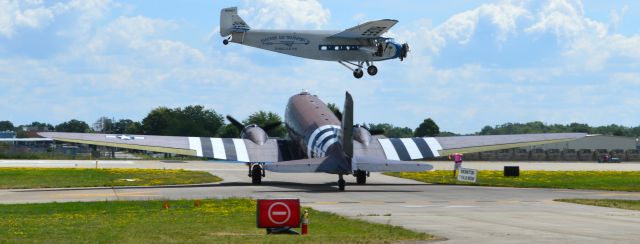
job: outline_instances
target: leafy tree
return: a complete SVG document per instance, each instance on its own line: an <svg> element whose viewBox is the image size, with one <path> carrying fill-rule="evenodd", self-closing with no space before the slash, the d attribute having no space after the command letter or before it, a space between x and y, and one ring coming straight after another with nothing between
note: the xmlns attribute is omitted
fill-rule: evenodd
<svg viewBox="0 0 640 244"><path fill-rule="evenodd" d="M142 130L144 134L157 135L186 136L193 136L214 137L223 125L223 117L213 110L207 110L201 105L189 106L183 108L170 109L165 107L160 107L153 110L142 120Z"/></svg>
<svg viewBox="0 0 640 244"><path fill-rule="evenodd" d="M220 137L225 138L237 138L240 136L240 132L238 129L238 128L231 124L227 124L223 126L220 129L219 133L218 133Z"/></svg>
<svg viewBox="0 0 640 244"><path fill-rule="evenodd" d="M15 129L15 128L12 122L8 121L0 121L0 131L14 131Z"/></svg>
<svg viewBox="0 0 640 244"><path fill-rule="evenodd" d="M86 133L91 131L90 127L89 126L86 122L77 120L76 119L72 119L72 120L65 122L62 123L55 126L55 130L58 132L69 132Z"/></svg>
<svg viewBox="0 0 640 244"><path fill-rule="evenodd" d="M118 134L142 134L142 124L139 122L135 122L129 119L121 119L119 120L113 124L113 133Z"/></svg>
<svg viewBox="0 0 640 244"><path fill-rule="evenodd" d="M368 127L370 131L379 130L384 131L384 136L392 138L401 138L412 137L413 135L413 130L407 127L400 127L394 126L388 123L386 123L374 124L370 123L366 126Z"/></svg>
<svg viewBox="0 0 640 244"><path fill-rule="evenodd" d="M579 132L588 133L590 129L590 126L586 124L583 124L574 122L568 125L570 131L573 132Z"/></svg>
<svg viewBox="0 0 640 244"><path fill-rule="evenodd" d="M168 130L169 125L173 123L172 121L174 116L172 110L168 108L164 107L159 107L149 112L149 113L142 121L142 129L144 134L155 135L167 135L170 133Z"/></svg>
<svg viewBox="0 0 640 244"><path fill-rule="evenodd" d="M439 134L440 134L440 132L439 128L435 122L430 118L426 118L416 129L414 134L416 137L435 136Z"/></svg>
<svg viewBox="0 0 640 244"><path fill-rule="evenodd" d="M23 130L36 131L40 132L45 131L52 131L56 128L54 126L48 123L44 123L35 121L30 124L20 126Z"/></svg>
<svg viewBox="0 0 640 244"><path fill-rule="evenodd" d="M478 134L485 135L518 134L541 133L554 133L577 132L608 135L621 136L636 137L640 136L640 126L634 127L629 127L613 124L604 126L592 127L587 124L577 123L571 123L567 125L557 124L552 124L548 125L538 121L532 121L534 122L522 123L507 123L500 125L493 126L484 126Z"/></svg>
<svg viewBox="0 0 640 244"><path fill-rule="evenodd" d="M342 113L338 107L333 103L328 103L327 106L334 114L340 121L342 118Z"/></svg>
<svg viewBox="0 0 640 244"><path fill-rule="evenodd" d="M97 132L106 133L113 133L114 129L114 123L112 119L104 116L101 116L93 125L93 130Z"/></svg>
<svg viewBox="0 0 640 244"><path fill-rule="evenodd" d="M277 123L281 124L275 128L266 131L269 136L274 137L284 137L286 133L286 129L282 121L281 117L277 114L272 112L258 111L250 115L247 119L243 121L243 124L247 125L251 124L255 124L264 129L270 129L265 127Z"/></svg>
<svg viewBox="0 0 640 244"><path fill-rule="evenodd" d="M275 137L284 137L287 133L287 131L282 120L278 114L271 112L260 111L253 113L245 120L242 123L246 125L255 124L266 130L268 136ZM267 128L277 123L281 124L274 128Z"/></svg>

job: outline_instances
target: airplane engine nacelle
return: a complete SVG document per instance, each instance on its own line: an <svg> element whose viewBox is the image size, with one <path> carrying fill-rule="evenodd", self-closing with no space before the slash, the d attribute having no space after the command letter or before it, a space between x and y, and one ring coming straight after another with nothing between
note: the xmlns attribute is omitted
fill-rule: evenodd
<svg viewBox="0 0 640 244"><path fill-rule="evenodd" d="M355 126L353 129L353 139L363 144L368 146L370 141L372 137L370 132L367 129L360 126Z"/></svg>
<svg viewBox="0 0 640 244"><path fill-rule="evenodd" d="M241 138L250 140L255 143L259 145L262 145L267 141L268 137L267 133L261 128L256 125L249 125L244 128L241 133Z"/></svg>

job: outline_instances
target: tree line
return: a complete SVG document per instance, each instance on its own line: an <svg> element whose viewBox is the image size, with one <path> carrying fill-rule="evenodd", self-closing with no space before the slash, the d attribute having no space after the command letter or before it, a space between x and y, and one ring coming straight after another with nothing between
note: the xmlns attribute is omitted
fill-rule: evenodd
<svg viewBox="0 0 640 244"><path fill-rule="evenodd" d="M140 121L134 121L130 119L121 119L117 120L106 117L100 117L91 126L86 122L74 119L54 125L48 123L36 122L25 125L15 126L11 121L0 121L0 131L15 131L18 137L27 137L32 136L28 131L45 131L91 133L136 134L177 136L191 136L236 138L240 136L240 130L232 124L226 122L223 116L212 109L208 109L200 105L193 105L180 108L159 107L152 110ZM567 125L557 124L548 124L538 121L524 123L508 123L492 126L486 126L471 135L491 135L514 134L580 132L595 134L636 137L640 137L640 126L634 127L628 127L614 124L605 126L592 127L587 124L571 123ZM379 134L395 138L404 137L447 136L460 135L452 132L440 131L439 126L430 117L422 121L417 128L401 127L386 123L367 123L360 125L368 129L374 134ZM276 113L265 111L259 111L253 113L241 122L245 125L254 124L262 127L275 122L282 122L282 118ZM283 123L278 127L268 131L270 137L285 137L286 129ZM342 114L340 110L334 103L329 103L328 106L340 120Z"/></svg>
<svg viewBox="0 0 640 244"><path fill-rule="evenodd" d="M540 121L532 121L534 122L522 123L507 123L500 125L483 127L478 134L483 135L523 134L540 133L555 133L578 132L593 134L597 134L617 136L640 137L640 125L635 127L630 127L613 124L609 125L592 127L587 124L579 123L571 123L566 125L560 124L546 124Z"/></svg>

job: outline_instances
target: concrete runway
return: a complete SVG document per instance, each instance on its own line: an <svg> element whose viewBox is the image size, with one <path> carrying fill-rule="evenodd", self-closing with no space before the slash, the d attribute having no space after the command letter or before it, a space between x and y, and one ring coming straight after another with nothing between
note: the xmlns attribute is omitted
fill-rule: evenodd
<svg viewBox="0 0 640 244"><path fill-rule="evenodd" d="M97 167L133 168L179 168L208 171L223 178L223 183L188 186L46 189L0 190L0 203L9 203L117 200L174 199L242 197L263 198L300 198L303 204L314 208L368 221L402 226L406 228L431 233L446 239L443 243L528 243L532 242L553 243L582 243L587 242L610 243L633 243L640 239L640 212L627 210L579 205L551 201L560 198L593 198L640 199L640 192L622 192L552 189L534 189L433 185L376 174L372 174L367 185L354 185L355 177L345 177L348 183L346 192L338 192L336 184L337 176L325 174L282 174L268 172L262 186L251 186L245 165L197 162L117 161L100 161ZM551 163L541 164L520 163L521 169L562 170L568 167L574 170L582 169L601 170L640 170L640 163L611 164L579 163ZM0 167L28 166L49 167L95 167L95 161L32 161L0 160ZM514 163L499 163L465 162L466 167L485 169L500 169L504 165L519 165ZM452 164L447 162L435 162L436 169L451 169ZM313 215L309 231L313 232Z"/></svg>

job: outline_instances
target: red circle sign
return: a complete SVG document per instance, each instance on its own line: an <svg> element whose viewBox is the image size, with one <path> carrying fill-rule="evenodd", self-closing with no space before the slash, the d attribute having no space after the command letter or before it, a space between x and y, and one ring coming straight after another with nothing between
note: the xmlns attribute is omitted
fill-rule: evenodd
<svg viewBox="0 0 640 244"><path fill-rule="evenodd" d="M299 199L257 199L257 224L258 228L267 228L290 227L292 228L300 226L300 203Z"/></svg>
<svg viewBox="0 0 640 244"><path fill-rule="evenodd" d="M267 212L269 220L276 224L283 224L287 222L291 217L291 210L288 205L287 205L282 202L274 202L274 203L270 205Z"/></svg>

